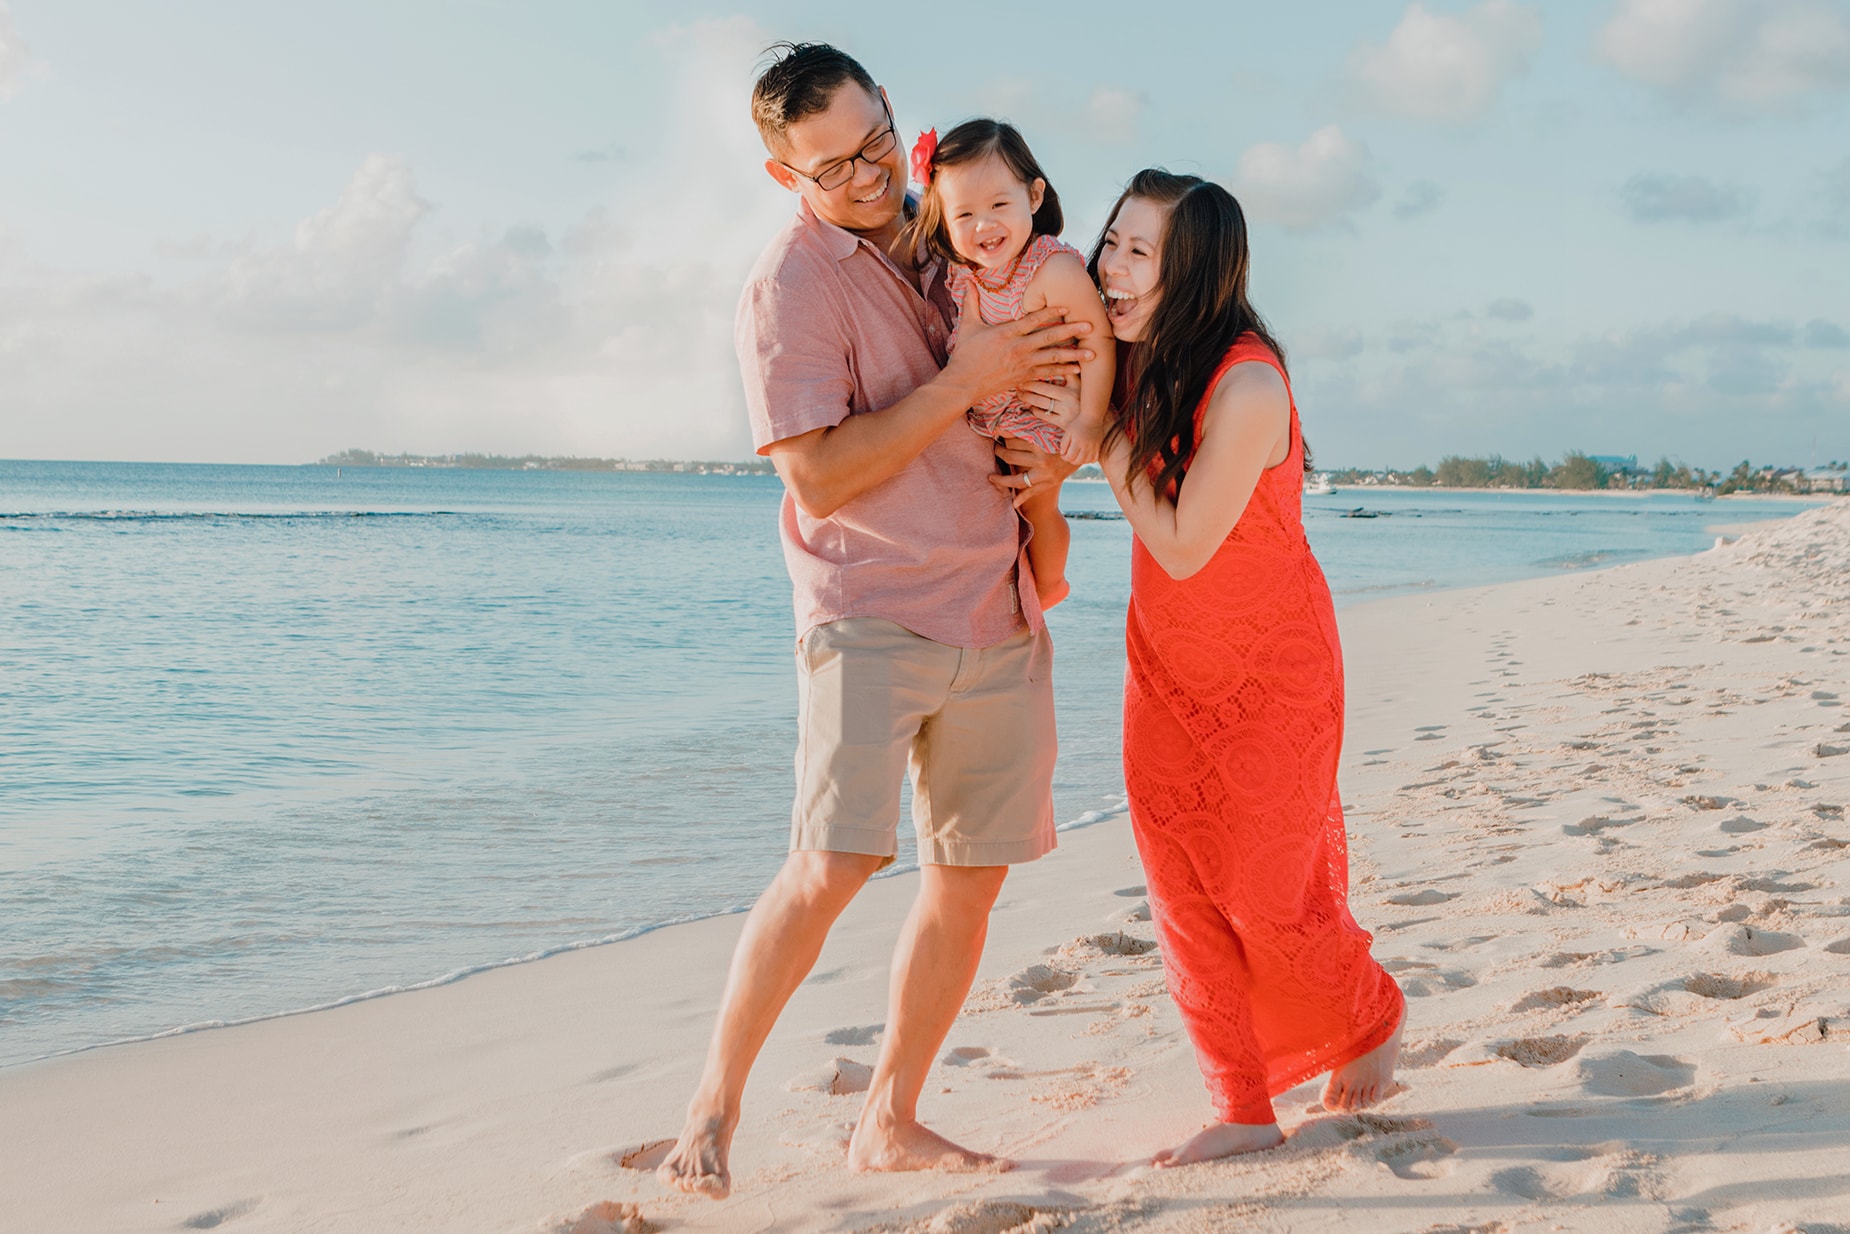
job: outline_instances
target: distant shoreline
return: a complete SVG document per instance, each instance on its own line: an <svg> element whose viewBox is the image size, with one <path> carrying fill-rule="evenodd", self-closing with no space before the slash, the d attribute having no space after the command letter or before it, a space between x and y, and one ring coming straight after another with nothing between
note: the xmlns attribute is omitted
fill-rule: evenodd
<svg viewBox="0 0 1850 1234"><path fill-rule="evenodd" d="M1822 504L1837 499L1842 495L1828 493L1802 494L1743 491L1716 495L1704 494L1700 490L1675 488L1609 489L1478 487L1426 485L1337 485L1331 493L1306 494L1306 496L1343 497L1353 494L1390 492L1396 493L1445 494L1540 494L1569 497L1615 497L1643 499L1659 496L1701 497L1719 501L1751 500L1791 502L1801 504Z"/></svg>

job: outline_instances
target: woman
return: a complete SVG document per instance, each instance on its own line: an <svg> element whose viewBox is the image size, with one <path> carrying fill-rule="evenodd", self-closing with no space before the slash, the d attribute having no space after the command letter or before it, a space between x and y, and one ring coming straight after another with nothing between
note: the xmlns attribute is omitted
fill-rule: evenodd
<svg viewBox="0 0 1850 1234"><path fill-rule="evenodd" d="M1118 423L1100 462L1134 533L1123 758L1134 832L1143 859L1169 987L1193 1042L1219 1121L1154 1160L1167 1167L1271 1147L1282 1141L1269 1098L1327 1070L1324 1106L1343 1111L1371 1104L1391 1090L1405 1003L1398 986L1369 955L1370 938L1348 913L1345 831L1336 783L1343 725L1342 667L1331 594L1303 534L1300 505L1304 447L1281 350L1247 299L1248 249L1243 213L1225 189L1194 176L1140 171L1117 203L1089 261L1119 343ZM1077 413L1073 391L1041 384L1032 397L1056 421Z"/></svg>

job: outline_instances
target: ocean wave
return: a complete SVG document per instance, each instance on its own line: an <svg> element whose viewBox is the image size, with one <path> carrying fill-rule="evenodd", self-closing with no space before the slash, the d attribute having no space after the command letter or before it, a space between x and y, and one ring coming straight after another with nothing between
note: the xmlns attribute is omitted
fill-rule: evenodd
<svg viewBox="0 0 1850 1234"><path fill-rule="evenodd" d="M314 510L248 512L234 511L171 511L101 510L97 511L53 511L0 513L0 523L85 522L162 522L226 520L234 521L320 520L369 518L388 519L423 519L457 517L460 511Z"/></svg>
<svg viewBox="0 0 1850 1234"><path fill-rule="evenodd" d="M707 912L688 914L635 926L590 939L571 941L499 960L464 966L427 980L384 986L303 1007L236 1018L195 1021L156 1032L101 1041L0 1063L0 1071L50 1058L64 1057L114 1046L137 1043L315 1013L397 994L442 987L488 971L531 963L567 953L631 940L666 928L746 912L750 904L738 904ZM1123 816L1128 810L1128 798L1121 798L1102 808L1085 812L1074 819L1056 826L1057 833L1080 829ZM917 871L918 865L896 863L873 876L880 879ZM50 989L25 991L50 993Z"/></svg>
<svg viewBox="0 0 1850 1234"><path fill-rule="evenodd" d="M1537 566L1550 569L1571 570L1592 568L1627 558L1636 558L1646 555L1646 549L1594 549L1543 559L1536 562Z"/></svg>

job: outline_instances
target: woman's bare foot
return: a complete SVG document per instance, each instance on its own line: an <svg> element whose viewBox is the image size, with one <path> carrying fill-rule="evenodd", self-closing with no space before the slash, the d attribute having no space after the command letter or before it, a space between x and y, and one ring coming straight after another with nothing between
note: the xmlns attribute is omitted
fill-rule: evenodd
<svg viewBox="0 0 1850 1234"><path fill-rule="evenodd" d="M1399 1089L1394 1079L1405 1019L1404 1011L1391 1036L1380 1046L1332 1071L1323 1094L1322 1103L1327 1110L1342 1112L1362 1109L1375 1104Z"/></svg>
<svg viewBox="0 0 1850 1234"><path fill-rule="evenodd" d="M665 1185L687 1193L705 1195L716 1200L726 1198L730 1192L730 1176L728 1166L729 1147L735 1123L718 1116L697 1116L691 1112L678 1142L656 1170L657 1179Z"/></svg>
<svg viewBox="0 0 1850 1234"><path fill-rule="evenodd" d="M1151 1160L1156 1168L1169 1168L1241 1154L1267 1150L1284 1142L1284 1135L1276 1124L1255 1125L1226 1123L1216 1123L1206 1128L1181 1145L1158 1152Z"/></svg>
<svg viewBox="0 0 1850 1234"><path fill-rule="evenodd" d="M848 1155L849 1169L860 1172L885 1172L931 1170L947 1172L1003 1172L1013 1168L1014 1163L1006 1159L962 1148L915 1121L904 1121L883 1126L864 1116L851 1137Z"/></svg>

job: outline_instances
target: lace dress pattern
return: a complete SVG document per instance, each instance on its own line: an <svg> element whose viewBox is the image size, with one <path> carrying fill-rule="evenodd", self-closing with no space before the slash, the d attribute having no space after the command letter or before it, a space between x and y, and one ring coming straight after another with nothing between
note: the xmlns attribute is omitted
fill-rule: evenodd
<svg viewBox="0 0 1850 1234"><path fill-rule="evenodd" d="M1390 1037L1405 1007L1400 989L1368 952L1372 940L1347 909L1347 844L1336 776L1343 732L1344 680L1332 595L1303 533L1301 505L1303 442L1294 400L1287 459L1265 472L1233 531L1204 569L1184 581L1172 580L1140 543L1134 541L1124 722L1124 762L1134 833L1144 863L1169 989L1187 1027L1218 1114L1226 1122L1264 1124L1274 1121L1270 1097L1372 1050ZM1257 362L1285 371L1269 348L1249 333L1234 342L1208 390L1236 363ZM1205 397L1195 420L1197 445Z"/></svg>

